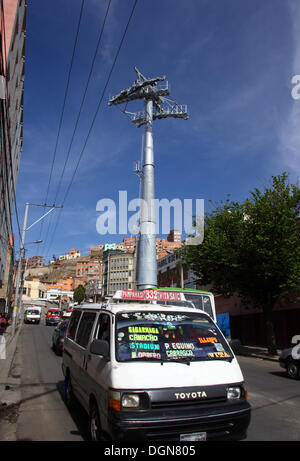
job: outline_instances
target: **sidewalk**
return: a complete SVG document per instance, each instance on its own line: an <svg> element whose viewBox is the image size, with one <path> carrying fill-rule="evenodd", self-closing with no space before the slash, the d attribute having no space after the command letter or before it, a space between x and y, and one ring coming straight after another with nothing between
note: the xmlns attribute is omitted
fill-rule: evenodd
<svg viewBox="0 0 300 461"><path fill-rule="evenodd" d="M20 371L20 365L17 361L17 353L16 355L19 335L23 324L20 322L16 327L14 336L12 333L12 325L7 326L6 332L2 336L5 340L5 358L0 359L0 413L1 411L1 407L19 403L19 396L18 387L20 383L21 372Z"/></svg>
<svg viewBox="0 0 300 461"><path fill-rule="evenodd" d="M270 355L267 348L255 346L238 345L237 350L233 350L237 356L245 356L257 358L271 361L278 362L280 354L281 354L281 350L277 350L277 354L275 355Z"/></svg>

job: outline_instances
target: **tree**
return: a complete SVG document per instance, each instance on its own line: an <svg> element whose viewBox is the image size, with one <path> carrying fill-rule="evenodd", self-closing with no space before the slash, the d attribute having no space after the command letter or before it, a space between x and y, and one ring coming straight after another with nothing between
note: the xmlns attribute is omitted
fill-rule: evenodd
<svg viewBox="0 0 300 461"><path fill-rule="evenodd" d="M272 187L265 187L264 193L257 189L250 193L250 197L241 203L231 201L228 197L225 202L218 204L214 210L205 216L204 231L204 242L200 245L186 245L181 252L183 259L198 275L202 284L211 284L215 292L226 296L230 296L236 293L241 297L244 303L263 310L265 325L266 337L269 353L273 354L277 352L276 341L274 330L273 313L274 307L279 300L286 296L294 289L300 290L300 240L299 229L300 193L299 186L288 184L288 176L285 172L276 177L272 176Z"/></svg>
<svg viewBox="0 0 300 461"><path fill-rule="evenodd" d="M86 294L85 295L85 290L84 286L80 284L74 291L74 293L73 297L75 302L81 303L85 298Z"/></svg>

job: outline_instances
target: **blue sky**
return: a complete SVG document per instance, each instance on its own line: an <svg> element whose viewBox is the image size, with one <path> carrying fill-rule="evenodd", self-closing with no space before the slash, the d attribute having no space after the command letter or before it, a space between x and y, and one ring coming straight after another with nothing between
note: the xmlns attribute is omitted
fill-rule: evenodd
<svg viewBox="0 0 300 461"><path fill-rule="evenodd" d="M57 210L27 232L26 242L41 238L45 243L38 245L28 245L27 256L41 254L47 259L66 252L73 247L88 255L90 245L122 241L123 235L98 235L96 228L98 199L110 198L118 202L118 191L128 191L128 201L139 196L139 181L133 170L133 162L140 159L143 128L137 128L118 108L107 106L108 99L133 83L136 78L134 65L147 77L166 75L171 88L171 96L180 104L188 104L189 120L165 119L154 122L155 185L157 198L205 199L205 210L210 210L209 200L220 201L230 194L233 200L244 200L255 187L262 188L269 184L272 176L287 170L291 182L296 182L299 174L300 122L300 101L292 98L292 77L300 72L300 6L298 0L138 0L129 28L92 131L84 150L83 146L133 5L134 0L112 0L107 22L85 102L59 192L58 186L107 5L109 0L85 0L82 20L47 203L60 205L70 183L79 155L83 152L77 173L61 213ZM28 0L27 17L23 150L17 187L17 204L21 228L26 202L43 204L45 200L81 3L81 0ZM42 215L43 209L30 207L28 226ZM131 105L128 110L142 109L142 103ZM17 226L14 218L14 228L18 245Z"/></svg>

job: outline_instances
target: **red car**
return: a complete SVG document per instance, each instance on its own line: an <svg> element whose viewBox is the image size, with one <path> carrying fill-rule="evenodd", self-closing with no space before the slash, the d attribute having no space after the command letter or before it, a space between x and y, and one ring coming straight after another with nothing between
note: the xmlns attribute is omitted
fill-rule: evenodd
<svg viewBox="0 0 300 461"><path fill-rule="evenodd" d="M61 318L61 310L57 308L52 308L48 310L46 314L46 322L45 320L46 326L51 325L56 325L60 322Z"/></svg>

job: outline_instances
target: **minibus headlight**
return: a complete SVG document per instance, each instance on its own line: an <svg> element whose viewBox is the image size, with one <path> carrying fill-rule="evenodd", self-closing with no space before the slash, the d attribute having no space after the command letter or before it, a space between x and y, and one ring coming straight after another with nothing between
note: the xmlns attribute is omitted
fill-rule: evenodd
<svg viewBox="0 0 300 461"><path fill-rule="evenodd" d="M242 394L241 389L241 387L237 386L233 386L235 387L231 387L227 388L227 399L230 400L235 400L240 399Z"/></svg>
<svg viewBox="0 0 300 461"><path fill-rule="evenodd" d="M140 405L140 398L139 394L131 394L127 393L129 394L124 394L123 393L121 402L122 404L122 408L138 408Z"/></svg>

